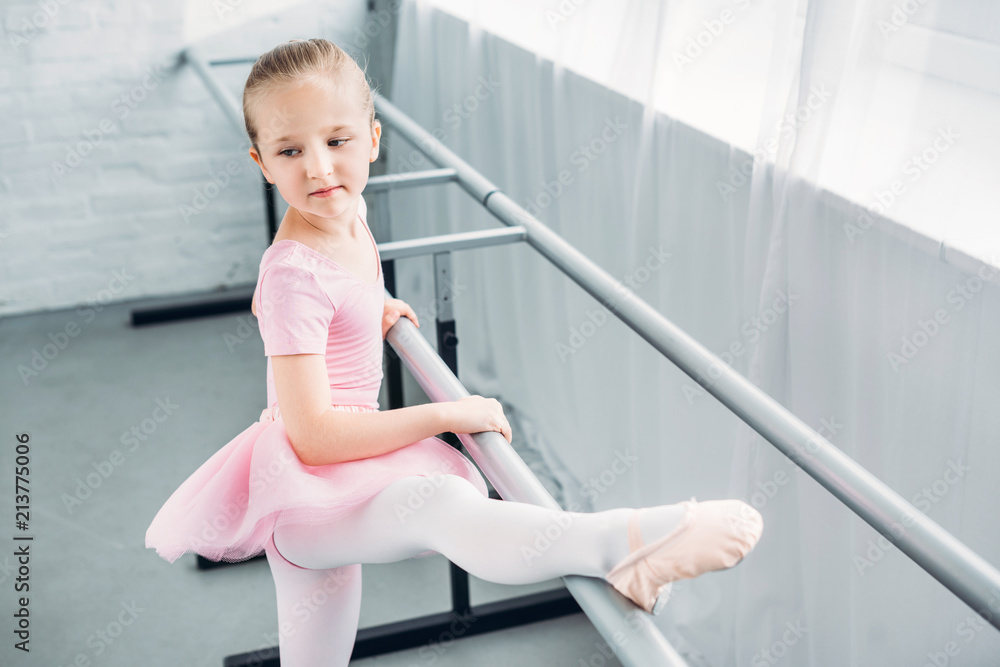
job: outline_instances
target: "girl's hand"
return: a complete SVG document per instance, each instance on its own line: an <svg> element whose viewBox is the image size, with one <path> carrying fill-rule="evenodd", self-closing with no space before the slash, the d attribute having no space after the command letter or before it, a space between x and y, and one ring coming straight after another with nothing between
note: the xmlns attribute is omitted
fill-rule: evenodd
<svg viewBox="0 0 1000 667"><path fill-rule="evenodd" d="M511 428L503 412L502 406L498 400L477 395L473 395L442 404L446 407L446 422L449 426L448 431L455 433L477 433L487 431L499 431L510 444L512 437Z"/></svg>
<svg viewBox="0 0 1000 667"><path fill-rule="evenodd" d="M394 298L386 297L384 305L384 309L382 321L382 338L385 339L388 331L396 322L400 316L407 316L419 328L419 323L416 315L412 308L402 300Z"/></svg>

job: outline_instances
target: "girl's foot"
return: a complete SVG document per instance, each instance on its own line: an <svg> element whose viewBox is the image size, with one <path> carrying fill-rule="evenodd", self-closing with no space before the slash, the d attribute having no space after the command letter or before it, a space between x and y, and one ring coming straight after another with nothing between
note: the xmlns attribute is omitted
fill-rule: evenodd
<svg viewBox="0 0 1000 667"><path fill-rule="evenodd" d="M675 505L633 509L628 522L628 544L630 552L604 576L605 580L640 607L655 615L661 610L668 596L671 582L681 579L692 578L708 572L730 568L740 562L755 546L761 535L763 523L760 513L748 504L735 499L698 502L693 499ZM650 544L643 539L642 533L663 535ZM658 527L669 526L668 532L656 532Z"/></svg>

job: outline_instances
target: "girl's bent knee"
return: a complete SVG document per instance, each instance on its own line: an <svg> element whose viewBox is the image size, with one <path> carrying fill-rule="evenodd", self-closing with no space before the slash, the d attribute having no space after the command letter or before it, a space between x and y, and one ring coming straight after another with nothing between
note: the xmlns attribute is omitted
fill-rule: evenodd
<svg viewBox="0 0 1000 667"><path fill-rule="evenodd" d="M435 475L423 476L412 476L397 481L405 483L406 504L420 506L429 502L455 502L473 495L481 498L479 491L464 477L450 473L440 473Z"/></svg>
<svg viewBox="0 0 1000 667"><path fill-rule="evenodd" d="M465 478L452 474L440 474L431 476L414 475L396 480L380 493L374 511L391 513L399 528L415 520L425 517L433 522L439 520L441 513L468 507L475 502L474 497L481 497L480 492Z"/></svg>

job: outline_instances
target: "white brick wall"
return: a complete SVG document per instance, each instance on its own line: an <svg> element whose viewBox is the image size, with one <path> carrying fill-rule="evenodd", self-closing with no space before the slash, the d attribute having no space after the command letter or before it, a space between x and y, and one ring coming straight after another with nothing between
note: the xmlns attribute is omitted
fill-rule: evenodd
<svg viewBox="0 0 1000 667"><path fill-rule="evenodd" d="M0 12L0 316L83 306L115 282L115 301L197 293L255 283L261 254L268 243L259 171L246 154L245 137L229 123L200 80L188 67L177 67L177 57L193 35L209 57L251 57L290 38L326 37L357 53L353 28L367 21L366 0L336 0L302 3L255 0L219 0L232 10L219 13L212 2L181 0L2 0ZM238 100L248 66L216 68ZM198 214L184 216L182 206L192 207ZM117 271L133 278L115 281Z"/></svg>

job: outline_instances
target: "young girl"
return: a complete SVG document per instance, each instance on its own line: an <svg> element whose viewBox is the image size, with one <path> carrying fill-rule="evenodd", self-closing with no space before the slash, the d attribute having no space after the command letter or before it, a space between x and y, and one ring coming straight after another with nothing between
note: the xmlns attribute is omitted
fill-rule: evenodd
<svg viewBox="0 0 1000 667"><path fill-rule="evenodd" d="M479 396L379 412L383 337L401 315L420 325L412 308L401 300L386 298L378 250L368 227L362 193L380 146L381 126L374 114L373 95L362 70L338 46L321 39L283 43L259 58L246 81L243 103L251 155L290 206L271 245L263 254L253 305L267 357L267 406L259 420L218 451L172 494L147 530L146 544L171 563L188 550L214 560L241 561L264 551L276 585L281 661L287 667L349 664L361 611L361 563L384 563L439 553L477 577L505 584L537 583L570 574L602 577L646 611L658 612L673 581L736 565L756 544L763 528L760 513L739 500L721 500L585 513L554 511L534 505L493 499L475 465L435 434L498 431L510 442L512 433L498 400ZM556 524L562 533L545 551L536 549L536 536Z"/></svg>

